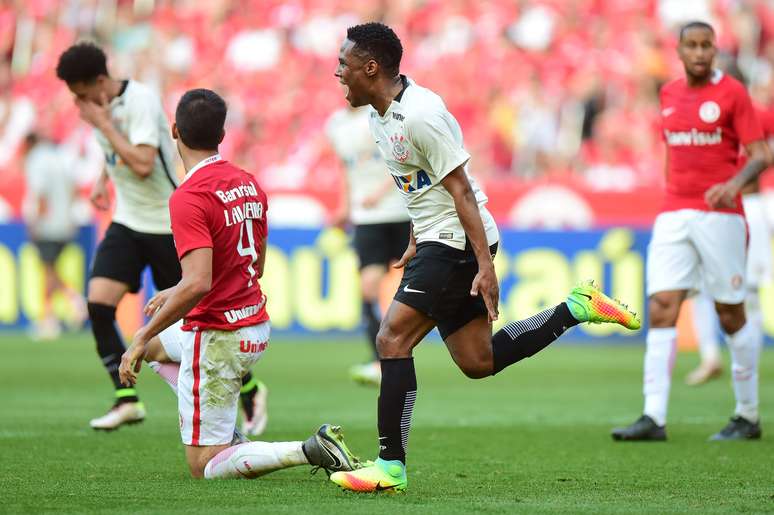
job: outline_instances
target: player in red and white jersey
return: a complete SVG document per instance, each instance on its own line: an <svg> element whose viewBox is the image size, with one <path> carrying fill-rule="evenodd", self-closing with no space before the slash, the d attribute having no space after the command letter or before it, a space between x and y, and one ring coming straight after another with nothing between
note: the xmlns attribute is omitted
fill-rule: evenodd
<svg viewBox="0 0 774 515"><path fill-rule="evenodd" d="M205 478L255 477L289 466L308 464L332 470L351 470L356 463L343 441L339 428L325 424L305 442L248 442L236 432L237 410L242 378L267 347L270 332L269 319L259 281L263 273L267 231L267 198L253 176L221 158L217 149L224 136L226 103L210 90L196 89L185 93L177 106L173 134L187 173L184 181L170 198L171 227L182 269L182 278L177 285L154 296L145 308L152 319L136 333L132 346L123 355L119 371L122 383L135 384L143 357L169 383L178 396L181 434L192 476Z"/></svg>
<svg viewBox="0 0 774 515"><path fill-rule="evenodd" d="M740 194L743 187L754 180L772 161L747 91L742 84L712 67L716 51L714 29L704 22L693 22L681 27L678 54L685 67L685 77L669 83L661 89L663 132L666 145L666 199L662 213L656 218L647 258L646 288L649 296L650 327L648 331L644 370L644 414L630 426L614 429L612 435L615 440L664 440L668 398L676 344L676 323L680 307L689 291L704 286L712 297L731 352L736 409L730 423L711 438L717 440L759 438L757 376L759 349L752 326L747 323L744 309L747 232ZM750 158L740 171L737 166L741 146Z"/></svg>
<svg viewBox="0 0 774 515"><path fill-rule="evenodd" d="M759 192L760 182L756 180L746 186L742 192L743 205L749 234L748 241L746 273L747 294L745 301L745 309L747 322L755 332L756 340L761 347L764 338L763 331L763 315L760 302L759 289L772 279L771 230L768 222L763 198ZM720 347L719 321L712 297L703 291L693 298L692 307L692 318L701 360L699 366L686 376L685 383L691 385L700 385L723 374ZM774 111L756 105L755 110L770 148L774 137ZM746 155L741 155L738 167L743 167L747 160Z"/></svg>

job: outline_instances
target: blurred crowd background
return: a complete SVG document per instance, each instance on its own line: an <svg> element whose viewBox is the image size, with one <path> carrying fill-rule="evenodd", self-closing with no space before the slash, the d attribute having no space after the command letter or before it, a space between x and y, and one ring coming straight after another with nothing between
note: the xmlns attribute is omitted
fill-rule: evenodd
<svg viewBox="0 0 774 515"><path fill-rule="evenodd" d="M594 190L630 192L659 186L663 168L658 122L658 87L683 72L675 54L676 28L686 20L705 19L716 27L725 66L737 69L749 84L755 101L763 107L772 103L774 55L774 0L396 0L373 2L350 0L207 0L0 0L0 219L19 218L24 188L22 151L26 134L34 131L56 142L77 164L77 177L84 191L100 170L104 159L85 124L79 120L69 92L53 72L60 52L78 39L91 39L107 49L111 74L116 78L132 77L159 90L169 114L185 89L204 86L220 91L229 103L228 133L222 152L240 166L257 173L266 191L328 199L339 183L339 163L321 135L327 116L344 105L343 93L333 75L338 48L348 26L367 20L380 20L394 27L404 44L403 72L442 95L463 128L468 149L474 157L470 169L486 184L522 184L526 181L563 181Z"/></svg>

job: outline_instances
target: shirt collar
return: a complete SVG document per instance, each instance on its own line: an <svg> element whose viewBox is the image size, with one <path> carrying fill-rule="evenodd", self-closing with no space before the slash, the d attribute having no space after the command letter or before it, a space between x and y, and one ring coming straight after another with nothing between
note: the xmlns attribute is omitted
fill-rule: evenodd
<svg viewBox="0 0 774 515"><path fill-rule="evenodd" d="M185 176L183 180L184 181L188 180L195 172L202 168L206 166L222 160L222 158L219 153L217 153L204 159L191 168Z"/></svg>

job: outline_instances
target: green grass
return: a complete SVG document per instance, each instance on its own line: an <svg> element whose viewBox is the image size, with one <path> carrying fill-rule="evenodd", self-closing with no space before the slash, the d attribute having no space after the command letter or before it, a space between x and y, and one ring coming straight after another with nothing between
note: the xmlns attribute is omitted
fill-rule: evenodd
<svg viewBox="0 0 774 515"><path fill-rule="evenodd" d="M44 345L6 334L0 337L0 512L209 513L468 513L564 513L774 512L774 437L770 432L759 442L707 443L707 437L724 425L734 406L728 377L697 389L684 386L680 380L697 358L681 354L675 370L668 443L613 443L608 435L611 426L630 422L640 413L642 347L558 345L492 378L474 382L463 377L440 345L424 343L416 352L419 393L409 448L409 490L403 495L358 495L341 492L321 474L310 476L308 466L282 471L254 481L197 481L189 478L178 433L176 403L167 386L146 369L140 376L139 388L150 414L145 423L108 434L92 432L87 425L89 418L102 413L111 402L108 381L96 358L90 338L79 335ZM351 342L292 342L276 339L254 371L270 386L270 421L264 440L305 439L322 421L342 424L350 446L363 457L372 458L376 450L376 391L349 383L346 368L366 355L364 346ZM774 353L769 348L763 355L761 397L763 415L774 413Z"/></svg>

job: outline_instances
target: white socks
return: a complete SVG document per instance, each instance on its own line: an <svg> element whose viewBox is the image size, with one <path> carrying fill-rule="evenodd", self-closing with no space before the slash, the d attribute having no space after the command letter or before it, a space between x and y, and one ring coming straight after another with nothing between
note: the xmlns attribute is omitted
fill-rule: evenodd
<svg viewBox="0 0 774 515"><path fill-rule="evenodd" d="M302 448L302 442L264 442L256 441L240 444L223 450L209 461L204 470L205 479L228 478L255 478L277 470L298 465L309 464Z"/></svg>
<svg viewBox="0 0 774 515"><path fill-rule="evenodd" d="M763 339L762 326L749 320L739 331L726 337L726 341L730 352L732 365L732 378L736 401L735 414L753 422L758 422L758 366Z"/></svg>
<svg viewBox="0 0 774 515"><path fill-rule="evenodd" d="M163 363L156 361L152 361L147 364L172 388L173 392L177 395L178 373L179 375L180 364L175 362Z"/></svg>
<svg viewBox="0 0 774 515"><path fill-rule="evenodd" d="M720 339L720 331L717 313L713 299L707 294L702 292L694 297L692 303L693 309L692 311L694 328L698 344L701 359L701 363L713 362L716 363L721 363L719 337Z"/></svg>
<svg viewBox="0 0 774 515"><path fill-rule="evenodd" d="M646 341L647 345L644 362L643 392L645 397L644 414L649 416L660 426L665 426L671 378L671 374L676 352L676 327L668 328L652 328L648 330Z"/></svg>

